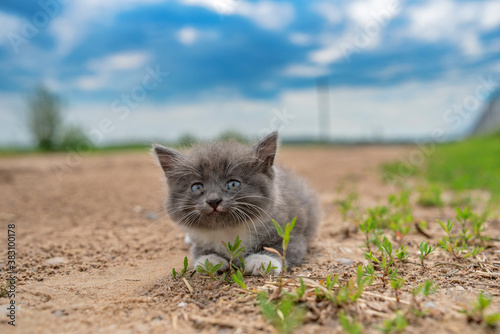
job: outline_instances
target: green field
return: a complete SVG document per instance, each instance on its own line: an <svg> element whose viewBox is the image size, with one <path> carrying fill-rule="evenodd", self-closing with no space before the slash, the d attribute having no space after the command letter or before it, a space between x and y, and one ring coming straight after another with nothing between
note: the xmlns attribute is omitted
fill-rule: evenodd
<svg viewBox="0 0 500 334"><path fill-rule="evenodd" d="M429 182L438 184L450 189L457 191L476 189L482 189L490 191L494 200L496 201L500 200L500 132L493 135L473 138L460 142L445 144L437 147L435 152L429 157L427 166L423 171L424 176Z"/></svg>

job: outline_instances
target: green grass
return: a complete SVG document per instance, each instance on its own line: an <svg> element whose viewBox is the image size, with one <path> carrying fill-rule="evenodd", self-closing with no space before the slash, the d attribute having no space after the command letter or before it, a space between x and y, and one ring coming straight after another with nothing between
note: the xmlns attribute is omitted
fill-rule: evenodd
<svg viewBox="0 0 500 334"><path fill-rule="evenodd" d="M500 132L493 135L473 138L460 142L441 145L437 147L435 152L428 158L428 165L424 173L429 182L443 185L448 188L457 191L476 189L482 189L490 191L494 200L497 202L500 200Z"/></svg>

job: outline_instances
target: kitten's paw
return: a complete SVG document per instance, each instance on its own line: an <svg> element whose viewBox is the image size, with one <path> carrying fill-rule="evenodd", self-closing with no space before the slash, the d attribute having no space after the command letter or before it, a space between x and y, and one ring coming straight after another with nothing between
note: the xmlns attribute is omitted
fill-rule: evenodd
<svg viewBox="0 0 500 334"><path fill-rule="evenodd" d="M225 271L229 268L229 264L227 260L220 256L216 254L208 254L210 255L205 255L200 257L195 260L194 267L195 268L199 265L200 265L205 268L205 263L207 259L210 263L214 265L214 266L220 263L222 263L222 264L221 268L217 271L220 273Z"/></svg>
<svg viewBox="0 0 500 334"><path fill-rule="evenodd" d="M282 264L280 260L275 257L269 255L263 254L254 254L249 256L245 260L245 272L254 275L259 275L262 271L261 265L263 264L266 269L271 261L271 267L277 267L268 274L276 275L280 274L282 270Z"/></svg>

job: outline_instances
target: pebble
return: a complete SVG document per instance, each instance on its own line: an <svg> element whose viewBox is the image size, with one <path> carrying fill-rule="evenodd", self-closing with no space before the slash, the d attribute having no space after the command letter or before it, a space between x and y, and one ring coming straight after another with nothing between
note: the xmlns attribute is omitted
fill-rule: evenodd
<svg viewBox="0 0 500 334"><path fill-rule="evenodd" d="M62 317L68 315L68 313L64 310L58 309L60 310L56 310L52 312L55 316L60 317Z"/></svg>
<svg viewBox="0 0 500 334"><path fill-rule="evenodd" d="M435 303L430 301L427 302L423 305L428 308L435 308Z"/></svg>
<svg viewBox="0 0 500 334"><path fill-rule="evenodd" d="M54 257L46 260L46 264L51 265L57 265L64 264L68 263L68 260L66 258L60 257Z"/></svg>
<svg viewBox="0 0 500 334"><path fill-rule="evenodd" d="M182 302L178 304L178 307L184 307L188 305L186 302Z"/></svg>
<svg viewBox="0 0 500 334"><path fill-rule="evenodd" d="M461 286L456 286L455 290L458 291L465 291L465 288Z"/></svg>
<svg viewBox="0 0 500 334"><path fill-rule="evenodd" d="M351 265L354 261L350 259L344 258L338 258L333 261L339 262L343 265L347 266Z"/></svg>
<svg viewBox="0 0 500 334"><path fill-rule="evenodd" d="M151 220L157 220L158 218L157 219L157 214L153 212L148 212L145 216L146 219Z"/></svg>

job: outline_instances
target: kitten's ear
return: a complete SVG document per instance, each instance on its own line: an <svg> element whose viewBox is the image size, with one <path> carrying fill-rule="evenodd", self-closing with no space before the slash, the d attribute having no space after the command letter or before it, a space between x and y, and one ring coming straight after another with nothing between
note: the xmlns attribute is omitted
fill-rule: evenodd
<svg viewBox="0 0 500 334"><path fill-rule="evenodd" d="M179 152L173 149L165 147L159 144L153 144L153 150L157 157L161 166L165 173L167 173L173 170L178 162L183 159L184 156Z"/></svg>
<svg viewBox="0 0 500 334"><path fill-rule="evenodd" d="M274 131L259 142L254 148L254 152L257 157L261 162L265 168L269 168L273 166L278 144L278 132Z"/></svg>

